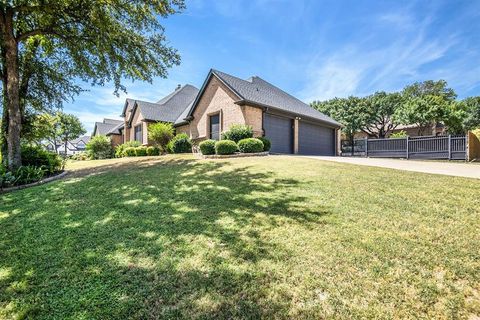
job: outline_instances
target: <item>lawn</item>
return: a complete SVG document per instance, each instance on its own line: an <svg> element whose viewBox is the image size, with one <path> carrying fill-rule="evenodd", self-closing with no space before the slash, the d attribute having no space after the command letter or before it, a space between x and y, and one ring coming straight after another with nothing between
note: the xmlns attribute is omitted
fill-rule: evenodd
<svg viewBox="0 0 480 320"><path fill-rule="evenodd" d="M480 189L478 180L415 173L298 158L276 156L225 160L197 160L190 156L164 157L74 163L70 166L76 171L67 179L0 196L0 318L71 319L246 318L462 318L479 319L480 311Z"/></svg>

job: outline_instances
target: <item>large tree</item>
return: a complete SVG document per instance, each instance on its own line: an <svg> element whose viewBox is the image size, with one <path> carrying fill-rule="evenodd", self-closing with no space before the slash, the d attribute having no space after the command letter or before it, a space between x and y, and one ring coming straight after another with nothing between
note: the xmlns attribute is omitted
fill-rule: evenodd
<svg viewBox="0 0 480 320"><path fill-rule="evenodd" d="M58 120L58 136L64 145L64 151L65 157L67 154L67 146L68 142L77 138L86 133L86 131L83 126L78 117L74 115L61 112L59 112L57 116Z"/></svg>
<svg viewBox="0 0 480 320"><path fill-rule="evenodd" d="M154 76L166 77L168 68L180 62L176 50L166 45L164 33L159 18L173 14L184 7L184 0L150 0L146 1L134 0L26 0L4 1L0 5L0 70L2 85L3 111L2 132L6 137L8 167L13 168L21 165L20 144L22 123L26 108L42 107L42 102L52 100L60 103L66 98L79 92L80 88L74 85L73 79L80 79L101 85L111 81L115 86L115 92L126 89L121 82L126 79L136 79L150 82Z"/></svg>
<svg viewBox="0 0 480 320"><path fill-rule="evenodd" d="M478 97L470 97L463 100L462 103L464 106L466 115L463 121L463 126L465 130L472 130L478 128L480 128L480 97L476 96Z"/></svg>
<svg viewBox="0 0 480 320"><path fill-rule="evenodd" d="M403 103L403 98L400 93L396 93L376 92L376 93L365 98L365 103L366 121L361 130L370 136L377 138L384 138L390 134L400 124L394 119L394 115L397 109L401 107Z"/></svg>

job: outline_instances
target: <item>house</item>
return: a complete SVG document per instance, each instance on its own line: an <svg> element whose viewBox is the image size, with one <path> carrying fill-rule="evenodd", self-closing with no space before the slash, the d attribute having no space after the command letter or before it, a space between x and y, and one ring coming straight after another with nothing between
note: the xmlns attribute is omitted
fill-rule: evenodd
<svg viewBox="0 0 480 320"><path fill-rule="evenodd" d="M129 99L125 102L122 114L124 118L124 142L135 140L145 145L149 145L148 136L148 125L159 121L172 123L177 133L187 133L195 143L207 139L221 140L221 134L226 131L234 124L244 124L253 127L254 136L266 136L272 143L271 152L289 154L335 155L338 153L341 124L257 76L244 80L222 72L211 69L200 90L191 85L179 86L171 93L155 103Z"/></svg>
<svg viewBox="0 0 480 320"><path fill-rule="evenodd" d="M95 124L92 136L103 135L110 137L113 146L115 146L123 143L124 138L123 140L124 121L120 120L110 119L104 118L102 122L95 122Z"/></svg>
<svg viewBox="0 0 480 320"><path fill-rule="evenodd" d="M199 91L196 87L188 84L183 86L179 86L171 93L165 97L154 103L139 100L127 99L124 106L123 111L121 116L124 117L124 142L135 140L145 145L149 145L148 136L148 126L153 123L160 122L172 123L173 124L177 123L183 114L193 102Z"/></svg>
<svg viewBox="0 0 480 320"><path fill-rule="evenodd" d="M90 140L91 136L82 136L78 138L67 142L67 146L66 155L72 155L80 153L85 151L86 149L86 145ZM65 153L65 143L61 142L57 142L57 144L56 149L58 154L60 154L64 155ZM50 151L55 152L55 147L50 142L45 145L46 149Z"/></svg>

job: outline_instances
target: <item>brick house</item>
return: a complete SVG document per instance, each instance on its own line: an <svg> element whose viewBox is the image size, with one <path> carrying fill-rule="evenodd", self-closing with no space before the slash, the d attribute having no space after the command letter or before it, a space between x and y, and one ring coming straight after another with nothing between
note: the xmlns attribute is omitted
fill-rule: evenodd
<svg viewBox="0 0 480 320"><path fill-rule="evenodd" d="M113 147L123 143L123 139L124 121L120 120L110 119L104 118L102 122L95 122L94 128L92 136L103 135L110 137Z"/></svg>
<svg viewBox="0 0 480 320"><path fill-rule="evenodd" d="M340 123L312 108L308 105L257 76L244 80L213 69L208 74L200 90L191 85L180 86L173 92L155 103L130 99L126 100L122 114L124 118L124 142L134 140L140 141L143 145L148 145L148 125L159 121L172 123L177 133L187 133L195 143L207 139L221 139L221 134L226 131L234 124L246 124L253 128L254 136L265 136L272 141L271 153L334 155L338 153Z"/></svg>

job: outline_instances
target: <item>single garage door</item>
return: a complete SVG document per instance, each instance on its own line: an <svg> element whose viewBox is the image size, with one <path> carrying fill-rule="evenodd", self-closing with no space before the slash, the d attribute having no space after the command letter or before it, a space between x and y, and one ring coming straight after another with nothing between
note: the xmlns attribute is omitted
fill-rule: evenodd
<svg viewBox="0 0 480 320"><path fill-rule="evenodd" d="M299 154L314 155L320 155L331 156L335 155L335 130L330 128L315 124L303 121L299 121L299 133L298 150Z"/></svg>
<svg viewBox="0 0 480 320"><path fill-rule="evenodd" d="M271 142L271 147L270 152L275 153L284 153L289 154L293 153L293 127L292 119L287 118L269 114L265 113L264 116L264 124L265 135Z"/></svg>

